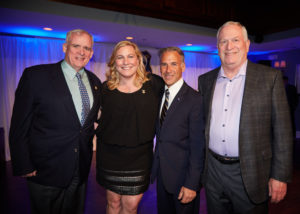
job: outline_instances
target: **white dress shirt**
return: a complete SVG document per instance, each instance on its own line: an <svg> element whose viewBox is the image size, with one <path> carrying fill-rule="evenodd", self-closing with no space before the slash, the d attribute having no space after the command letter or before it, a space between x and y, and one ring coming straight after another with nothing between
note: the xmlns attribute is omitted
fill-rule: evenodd
<svg viewBox="0 0 300 214"><path fill-rule="evenodd" d="M181 77L178 81L169 87L168 88L165 84L165 90L168 89L169 89L169 97L168 108L170 107L172 102L182 86L184 82L182 78ZM165 96L165 92L164 95L163 94L160 110L160 116L161 114L162 108L164 104Z"/></svg>

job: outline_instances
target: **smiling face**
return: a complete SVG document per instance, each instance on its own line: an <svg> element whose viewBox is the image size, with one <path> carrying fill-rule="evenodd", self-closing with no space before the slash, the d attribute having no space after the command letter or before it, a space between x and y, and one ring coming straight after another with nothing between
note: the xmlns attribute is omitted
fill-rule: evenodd
<svg viewBox="0 0 300 214"><path fill-rule="evenodd" d="M139 61L136 53L133 47L129 45L128 45L120 48L118 49L116 53L115 64L116 69L120 76L120 79L124 78L128 79L129 78L135 78L137 71L139 63Z"/></svg>
<svg viewBox="0 0 300 214"><path fill-rule="evenodd" d="M84 33L73 33L70 38L68 42L63 45L63 50L65 54L65 61L77 71L78 71L84 67L88 63L91 58L93 54L92 45L92 39L88 34Z"/></svg>
<svg viewBox="0 0 300 214"><path fill-rule="evenodd" d="M234 25L228 25L224 27L223 27L219 34L218 39L218 53L220 57L224 70L231 71L235 71L241 67L243 63L247 60L247 54L249 50L250 42L250 41L243 36L242 28L240 26Z"/></svg>
<svg viewBox="0 0 300 214"><path fill-rule="evenodd" d="M162 54L160 62L160 69L162 76L163 80L164 80L166 85L169 87L171 86L179 80L182 76L182 72L184 72L185 68L185 64L182 59L182 55L181 57L176 51L167 51Z"/></svg>

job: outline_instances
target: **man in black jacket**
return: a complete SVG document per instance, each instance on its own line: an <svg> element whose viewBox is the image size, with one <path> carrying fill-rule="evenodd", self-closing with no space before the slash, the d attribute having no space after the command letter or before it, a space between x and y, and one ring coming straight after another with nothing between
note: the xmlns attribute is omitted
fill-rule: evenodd
<svg viewBox="0 0 300 214"><path fill-rule="evenodd" d="M62 47L65 54L65 59L55 64L38 65L25 69L19 83L16 92L9 137L13 170L14 176L27 177L30 196L32 213L52 214L69 213L84 213L85 188L92 157L92 141L94 133L94 124L100 104L100 94L101 82L94 74L83 68L89 61L93 54L93 38L89 33L83 30L78 29L68 32L66 42Z"/></svg>

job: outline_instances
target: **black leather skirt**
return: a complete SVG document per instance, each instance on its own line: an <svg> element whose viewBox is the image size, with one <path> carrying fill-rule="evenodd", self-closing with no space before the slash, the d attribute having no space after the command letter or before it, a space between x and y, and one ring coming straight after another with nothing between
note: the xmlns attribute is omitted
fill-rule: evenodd
<svg viewBox="0 0 300 214"><path fill-rule="evenodd" d="M97 180L99 184L105 188L110 190L121 195L137 195L142 193L146 191L148 188L150 180L150 170L144 171L146 170L124 171L116 171L110 170L100 169L97 174Z"/></svg>
<svg viewBox="0 0 300 214"><path fill-rule="evenodd" d="M150 143L142 144L135 147L126 147L122 146L99 143L97 147L96 166L96 178L98 183L105 188L121 195L137 195L145 192L148 188L150 181L150 172L152 163L153 151L153 145L151 141Z"/></svg>

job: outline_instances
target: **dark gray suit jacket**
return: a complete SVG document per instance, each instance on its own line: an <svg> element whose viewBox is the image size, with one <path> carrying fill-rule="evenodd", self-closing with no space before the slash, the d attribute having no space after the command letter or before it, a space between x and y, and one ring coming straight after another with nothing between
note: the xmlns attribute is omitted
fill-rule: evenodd
<svg viewBox="0 0 300 214"><path fill-rule="evenodd" d="M9 141L14 175L24 175L37 169L37 176L29 178L32 181L44 185L51 186L64 187L68 185L74 174L75 168L79 168L79 173L81 181L85 182L88 176L92 157L92 141L94 134L94 123L97 118L100 104L100 98L101 82L92 72L86 71L93 94L94 102L84 125L81 126L73 101L72 96L70 92L61 67L61 62L58 63L33 66L25 69L18 85L16 92L12 118L11 123Z"/></svg>
<svg viewBox="0 0 300 214"><path fill-rule="evenodd" d="M201 95L185 83L184 83L174 99L168 110L162 126L160 128L159 119L157 124L156 141L156 147L152 169L151 180L153 182L157 175L160 168L164 186L169 193L178 194L182 186L197 191L200 189L200 179L204 166L204 130L203 111Z"/></svg>
<svg viewBox="0 0 300 214"><path fill-rule="evenodd" d="M268 199L268 183L270 177L280 181L287 182L291 181L292 171L292 138L291 125L289 111L281 73L281 72L266 66L258 65L248 61L243 99L240 118L239 137L239 153L242 178L247 192L251 200L255 203L259 203ZM209 142L211 107L216 81L220 67L209 72L199 76L198 83L199 92L202 94L203 98L206 121L206 147L208 148Z"/></svg>

